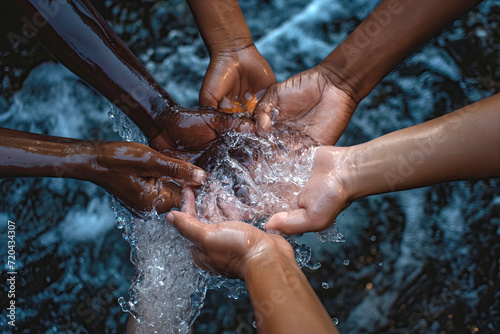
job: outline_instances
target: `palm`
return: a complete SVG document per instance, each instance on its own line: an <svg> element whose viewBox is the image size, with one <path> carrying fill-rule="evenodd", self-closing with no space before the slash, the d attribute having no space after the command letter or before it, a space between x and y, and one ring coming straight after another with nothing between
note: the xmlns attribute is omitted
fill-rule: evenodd
<svg viewBox="0 0 500 334"><path fill-rule="evenodd" d="M350 205L350 195L346 188L346 179L345 174L350 172L350 167L343 163L348 149L344 148L330 147L319 147L316 153L313 167L310 178L298 196L297 207L291 212L283 212L272 216L266 225L266 229L276 229L289 234L293 234L324 230L330 226L338 215Z"/></svg>
<svg viewBox="0 0 500 334"><path fill-rule="evenodd" d="M256 111L257 125L267 132L273 124L277 126L288 126L307 135L323 145L331 145L335 144L346 127L357 105L347 93L331 83L320 67L316 67L300 73L278 84L271 86L257 106Z"/></svg>
<svg viewBox="0 0 500 334"><path fill-rule="evenodd" d="M246 267L251 262L258 262L261 257L265 256L264 252L278 248L293 255L293 251L285 239L280 236L268 234L249 224L237 221L231 221L206 226L209 230L207 237L208 242L201 246L202 253L195 255L198 261L198 264L212 272L221 274L231 277L240 277L244 276L242 272L242 263Z"/></svg>
<svg viewBox="0 0 500 334"><path fill-rule="evenodd" d="M195 218L196 214L194 193L188 186L183 189L183 204L181 208L182 212L172 212L176 217L174 225L182 235L194 243L193 256L197 265L213 273L218 273L226 276L244 278L246 269L250 263L258 263L266 258L270 252L279 251L294 258L293 250L288 242L282 236L266 233L251 225L238 221L225 222L214 224L205 224Z"/></svg>

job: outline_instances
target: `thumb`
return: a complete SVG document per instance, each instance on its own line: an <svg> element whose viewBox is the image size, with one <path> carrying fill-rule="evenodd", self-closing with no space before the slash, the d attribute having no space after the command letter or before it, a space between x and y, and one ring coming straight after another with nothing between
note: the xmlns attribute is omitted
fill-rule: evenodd
<svg viewBox="0 0 500 334"><path fill-rule="evenodd" d="M272 230L270 229L278 230L289 235L310 232L314 229L312 226L312 222L310 218L305 209L299 209L289 212L283 212L273 215L265 225L265 230Z"/></svg>
<svg viewBox="0 0 500 334"><path fill-rule="evenodd" d="M167 214L166 219L167 223L171 225L178 230L181 235L189 240L194 243L197 247L201 247L202 241L205 231L206 224L202 223L194 217L186 213L182 212L175 211L171 211Z"/></svg>

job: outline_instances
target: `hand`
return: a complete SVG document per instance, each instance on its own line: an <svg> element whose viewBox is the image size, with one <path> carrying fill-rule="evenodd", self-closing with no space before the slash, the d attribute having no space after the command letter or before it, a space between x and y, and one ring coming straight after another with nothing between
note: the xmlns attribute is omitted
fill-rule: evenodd
<svg viewBox="0 0 500 334"><path fill-rule="evenodd" d="M249 118L223 113L212 108L188 109L177 106L177 111L165 113L156 118L156 122L161 129L161 132L150 140L150 146L159 151L171 150L190 151L199 151L206 148L216 139L222 134L230 131L251 132L255 132L255 125Z"/></svg>
<svg viewBox="0 0 500 334"><path fill-rule="evenodd" d="M357 105L353 98L345 91L335 86L329 78L330 72L320 64L313 68L300 73L280 83L271 86L257 105L255 115L259 129L266 132L270 130L273 124L289 126L294 130L301 132L314 139L323 145L331 145L335 144L345 129Z"/></svg>
<svg viewBox="0 0 500 334"><path fill-rule="evenodd" d="M283 212L275 214L270 218L265 227L266 230L273 229L281 231L287 234L294 234L324 230L333 224L336 217L349 206L353 199L350 191L352 182L350 183L352 166L347 160L350 156L349 152L349 148L344 148L329 146L324 146L317 149L315 156L314 163L310 178L298 196L297 205L296 209L290 212Z"/></svg>
<svg viewBox="0 0 500 334"><path fill-rule="evenodd" d="M267 62L258 51L253 43L250 45L232 52L226 50L212 54L210 63L200 91L200 106L219 108L223 110L232 108L235 104L241 106L241 111L253 112L257 100L256 96L258 92L263 91L276 82L275 76L271 68Z"/></svg>
<svg viewBox="0 0 500 334"><path fill-rule="evenodd" d="M172 225L185 237L194 243L193 255L197 265L206 270L230 277L238 277L243 280L249 267L266 261L277 252L295 261L293 249L284 238L276 234L268 234L251 225L241 222L234 221L215 224L204 224L195 218L194 195L190 188L186 187L183 191L183 201L182 212L171 211L167 216L167 222Z"/></svg>
<svg viewBox="0 0 500 334"><path fill-rule="evenodd" d="M125 205L133 210L148 211L154 209L159 213L165 212L175 206L179 206L181 199L181 187L179 183L185 184L198 185L207 178L205 172L201 169L186 162L164 156L145 145L131 142L105 142L96 144L94 149L97 151L96 158L85 178L104 188L121 200Z"/></svg>

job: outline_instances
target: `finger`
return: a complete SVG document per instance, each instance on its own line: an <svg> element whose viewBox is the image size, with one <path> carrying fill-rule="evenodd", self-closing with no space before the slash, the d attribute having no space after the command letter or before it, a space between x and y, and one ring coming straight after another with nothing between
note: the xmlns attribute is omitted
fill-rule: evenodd
<svg viewBox="0 0 500 334"><path fill-rule="evenodd" d="M217 205L220 209L223 214L226 218L226 220L233 221L239 221L244 220L249 221L255 218L255 214L252 209L252 208L240 202L235 198L231 198L231 200L227 200L226 198L217 198Z"/></svg>
<svg viewBox="0 0 500 334"><path fill-rule="evenodd" d="M179 185L168 180L167 181L160 179L160 188L158 192L159 194L158 198L154 200L153 206L159 214L166 212L172 208L180 206L181 200L181 190Z"/></svg>
<svg viewBox="0 0 500 334"><path fill-rule="evenodd" d="M231 131L235 131L245 133L256 133L256 126L254 122L250 119L246 117L222 113L214 113L210 119L211 125L219 135L220 134L226 133Z"/></svg>
<svg viewBox="0 0 500 334"><path fill-rule="evenodd" d="M176 179L184 183L190 184L194 184L198 185L202 183L206 180L206 174L204 170L189 163L181 160L168 157L163 155L158 156L156 168L152 170L160 175L154 175L157 176L168 176Z"/></svg>
<svg viewBox="0 0 500 334"><path fill-rule="evenodd" d="M182 192L181 211L191 215L195 218L197 216L196 212L195 203L195 196L193 191L191 187L187 186L182 189Z"/></svg>
<svg viewBox="0 0 500 334"><path fill-rule="evenodd" d="M172 211L168 213L166 219L168 223L178 230L180 234L192 242L196 246L202 250L202 241L206 233L205 229L207 225L201 222L192 216L186 213L176 211Z"/></svg>
<svg viewBox="0 0 500 334"><path fill-rule="evenodd" d="M273 215L265 225L265 230L277 230L290 235L314 231L314 228L310 218L307 213L306 209L300 209L289 212L283 212Z"/></svg>
<svg viewBox="0 0 500 334"><path fill-rule="evenodd" d="M269 93L266 93L264 96L255 107L254 116L259 131L265 132L269 132L272 126L272 122L271 117L272 106L270 102Z"/></svg>

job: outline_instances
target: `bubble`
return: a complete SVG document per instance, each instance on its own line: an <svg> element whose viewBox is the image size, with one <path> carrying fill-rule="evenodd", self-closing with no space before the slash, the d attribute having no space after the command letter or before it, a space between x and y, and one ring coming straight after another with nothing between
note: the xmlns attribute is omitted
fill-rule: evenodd
<svg viewBox="0 0 500 334"><path fill-rule="evenodd" d="M256 321L253 321L252 323L252 327L256 329L257 329L257 326Z"/></svg>
<svg viewBox="0 0 500 334"><path fill-rule="evenodd" d="M344 266L349 266L350 262L347 258L346 260L343 261Z"/></svg>
<svg viewBox="0 0 500 334"><path fill-rule="evenodd" d="M374 235L370 237L370 240L373 242L377 240L375 239L377 239L375 235Z"/></svg>
<svg viewBox="0 0 500 334"><path fill-rule="evenodd" d="M328 283L326 282L322 282L322 288L325 289L329 289L330 287Z"/></svg>
<svg viewBox="0 0 500 334"><path fill-rule="evenodd" d="M332 318L332 321L335 326L338 325L339 321L339 319L337 318Z"/></svg>

